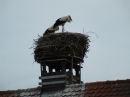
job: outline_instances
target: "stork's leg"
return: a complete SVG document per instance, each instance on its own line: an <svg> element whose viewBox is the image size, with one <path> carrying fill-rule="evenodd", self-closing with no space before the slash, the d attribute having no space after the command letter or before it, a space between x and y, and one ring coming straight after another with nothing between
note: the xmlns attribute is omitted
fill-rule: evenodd
<svg viewBox="0 0 130 97"><path fill-rule="evenodd" d="M64 28L62 28L62 32L64 32Z"/></svg>
<svg viewBox="0 0 130 97"><path fill-rule="evenodd" d="M62 26L62 32L64 32L64 26Z"/></svg>

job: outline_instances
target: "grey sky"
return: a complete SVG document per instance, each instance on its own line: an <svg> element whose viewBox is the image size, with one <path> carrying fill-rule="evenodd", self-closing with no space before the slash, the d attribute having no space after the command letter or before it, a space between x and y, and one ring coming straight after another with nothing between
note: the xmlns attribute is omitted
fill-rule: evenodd
<svg viewBox="0 0 130 97"><path fill-rule="evenodd" d="M4 0L0 0L0 45L1 43L0 52L0 90L24 89L29 88L37 87L40 81L38 78L40 75L40 65L36 63L33 64L34 60L32 53L33 53L33 49L29 49L33 43L33 39L38 38L38 34L42 35L46 29L52 25L55 21L57 19L63 16L67 15L71 15L73 22L71 23L66 23L65 28L67 31L83 33L83 29L85 26L84 32L90 32L88 31L95 32L98 36L98 40L94 34L89 33L91 41L88 56L83 64L82 75L82 81L86 82L103 81L110 80L125 79L130 78L130 0L63 0ZM61 26L59 30L61 32Z"/></svg>

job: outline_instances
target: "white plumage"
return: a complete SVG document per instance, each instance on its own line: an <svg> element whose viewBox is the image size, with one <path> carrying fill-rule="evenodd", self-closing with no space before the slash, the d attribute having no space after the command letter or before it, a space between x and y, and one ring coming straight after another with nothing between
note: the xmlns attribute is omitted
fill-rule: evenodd
<svg viewBox="0 0 130 97"><path fill-rule="evenodd" d="M58 26L62 26L62 32L64 32L64 26L66 22L71 22L72 20L71 16L69 15L67 16L65 16L58 19L56 21L54 24L54 28Z"/></svg>

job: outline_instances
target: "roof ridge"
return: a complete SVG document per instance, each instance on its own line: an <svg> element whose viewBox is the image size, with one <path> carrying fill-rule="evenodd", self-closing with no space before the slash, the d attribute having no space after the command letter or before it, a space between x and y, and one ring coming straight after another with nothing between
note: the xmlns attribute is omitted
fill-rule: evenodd
<svg viewBox="0 0 130 97"><path fill-rule="evenodd" d="M102 83L115 82L121 82L121 81L125 82L130 81L130 79L118 79L116 80L110 80L102 81L90 82L84 83L87 84L93 84L98 83Z"/></svg>
<svg viewBox="0 0 130 97"><path fill-rule="evenodd" d="M38 89L36 90L41 89L41 86L39 86L34 88L21 89L12 90L8 90L0 91L1 92L13 92L22 91L26 91L29 90L27 91Z"/></svg>

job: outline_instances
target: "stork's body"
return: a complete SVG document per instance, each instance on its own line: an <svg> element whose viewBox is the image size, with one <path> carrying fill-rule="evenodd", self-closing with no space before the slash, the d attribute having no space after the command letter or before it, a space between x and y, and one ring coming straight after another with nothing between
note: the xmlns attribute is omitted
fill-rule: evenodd
<svg viewBox="0 0 130 97"><path fill-rule="evenodd" d="M58 26L54 27L54 25L50 27L44 32L45 33L42 35L46 35L51 33L55 33L55 31L59 30L59 27Z"/></svg>
<svg viewBox="0 0 130 97"><path fill-rule="evenodd" d="M61 26L62 26L62 32L64 32L64 26L66 22L71 22L72 20L70 15L62 17L58 19L57 19L54 25L54 27Z"/></svg>

